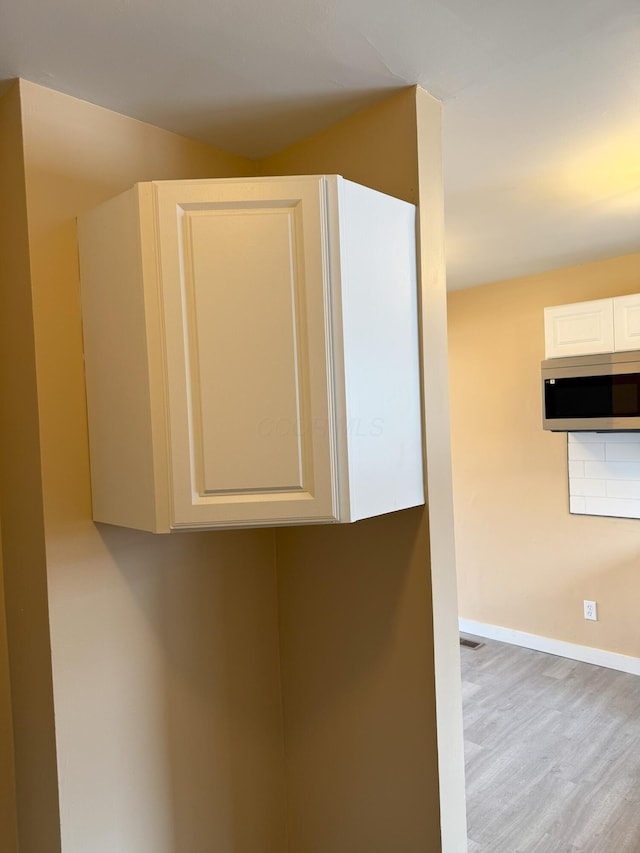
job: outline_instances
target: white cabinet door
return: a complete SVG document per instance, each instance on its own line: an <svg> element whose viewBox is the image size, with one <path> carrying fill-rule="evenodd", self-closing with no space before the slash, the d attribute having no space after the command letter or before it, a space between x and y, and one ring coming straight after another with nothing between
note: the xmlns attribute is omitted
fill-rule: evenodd
<svg viewBox="0 0 640 853"><path fill-rule="evenodd" d="M325 223L325 191L321 177L294 181L220 182L212 193L211 182L168 182L155 185L166 348L172 491L172 527L199 526L336 520L338 516L337 469L329 324L324 321L331 298Z"/></svg>
<svg viewBox="0 0 640 853"><path fill-rule="evenodd" d="M627 296L613 298L615 338L615 350L620 351L640 349L640 294L633 294Z"/></svg>
<svg viewBox="0 0 640 853"><path fill-rule="evenodd" d="M613 299L603 299L591 301L545 308L544 312L545 334L545 357L550 358L611 352L614 348Z"/></svg>

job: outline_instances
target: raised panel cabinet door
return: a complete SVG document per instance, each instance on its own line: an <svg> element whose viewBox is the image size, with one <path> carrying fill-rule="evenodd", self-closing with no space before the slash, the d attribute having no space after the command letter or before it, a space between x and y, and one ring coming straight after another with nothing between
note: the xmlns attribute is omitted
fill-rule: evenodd
<svg viewBox="0 0 640 853"><path fill-rule="evenodd" d="M614 317L615 351L635 350L640 349L640 294L633 294L626 296L613 298Z"/></svg>
<svg viewBox="0 0 640 853"><path fill-rule="evenodd" d="M550 358L613 352L614 346L613 299L605 299L545 308L544 314L545 330L545 357Z"/></svg>
<svg viewBox="0 0 640 853"><path fill-rule="evenodd" d="M330 315L331 285L327 240L326 186L322 176L302 179L169 182L155 184L162 306L166 352L172 520L173 528L271 524L337 520L339 513Z"/></svg>

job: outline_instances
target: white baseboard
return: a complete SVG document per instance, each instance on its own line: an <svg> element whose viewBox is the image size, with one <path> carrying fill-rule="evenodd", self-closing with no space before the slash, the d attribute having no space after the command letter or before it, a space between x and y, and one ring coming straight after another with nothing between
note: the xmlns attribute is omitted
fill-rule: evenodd
<svg viewBox="0 0 640 853"><path fill-rule="evenodd" d="M571 659L636 675L640 675L640 659L635 657L571 643L472 620L459 618L459 629L463 633L495 640Z"/></svg>

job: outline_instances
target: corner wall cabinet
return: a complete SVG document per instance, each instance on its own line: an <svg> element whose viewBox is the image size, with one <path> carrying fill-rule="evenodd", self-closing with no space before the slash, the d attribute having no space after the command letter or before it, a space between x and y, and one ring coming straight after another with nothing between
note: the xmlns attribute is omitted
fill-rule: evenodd
<svg viewBox="0 0 640 853"><path fill-rule="evenodd" d="M545 333L545 358L550 358L604 353L640 349L640 293L631 295L550 307L544 309Z"/></svg>
<svg viewBox="0 0 640 853"><path fill-rule="evenodd" d="M154 182L139 184L79 219L80 264L94 520L152 531L348 522L424 503L423 489L414 206L334 176Z"/></svg>

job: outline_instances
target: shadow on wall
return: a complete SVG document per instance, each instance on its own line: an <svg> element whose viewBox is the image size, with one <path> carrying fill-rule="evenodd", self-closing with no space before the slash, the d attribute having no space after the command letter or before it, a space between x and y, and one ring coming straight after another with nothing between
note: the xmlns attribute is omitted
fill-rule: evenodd
<svg viewBox="0 0 640 853"><path fill-rule="evenodd" d="M309 708L320 717L336 697L353 690L374 672L402 639L400 619L403 597L410 595L412 554L428 553L428 534L423 507L364 520L352 525L336 525L280 529L277 535L278 573L280 596L280 628L283 641L282 654L291 660L296 654L296 638L305 638L304 666L291 671L299 688L304 687ZM430 588L424 576L424 602L430 614ZM424 629L431 631L430 623Z"/></svg>
<svg viewBox="0 0 640 853"><path fill-rule="evenodd" d="M133 615L121 633L113 625L111 642L128 628L132 631L130 657L113 689L118 691L123 714L130 715L129 732L142 731L141 756L160 755L158 776L165 788L154 793L157 801L164 804L166 828L174 838L169 849L201 851L212 849L247 851L285 849L283 740L278 651L274 532L269 530L171 534L161 536L97 524L102 539L123 579L130 608L144 615L143 621Z"/></svg>
<svg viewBox="0 0 640 853"><path fill-rule="evenodd" d="M111 645L117 637L121 669L114 672L114 649L110 651L111 684L109 702L125 718L131 738L141 738L140 756L158 755L158 785L171 785L150 794L165 810L165 829L173 838L173 849L205 850L204 831L210 844L240 851L256 850L259 838L281 839L263 849L284 849L285 746L291 740L294 753L323 741L340 742L343 717L352 704L357 725L349 727L348 739L356 751L343 750L348 773L371 775L370 792L405 777L419 778L428 765L409 733L432 709L420 707L425 685L414 685L416 660L424 656L424 648L414 648L418 621L427 639L432 629L428 567L410 571L429 546L426 514L422 507L347 525L200 533L182 533L160 536L104 525L95 526L122 580L121 590L129 604L119 608L123 626L105 626ZM136 746L121 756L135 774ZM425 680L433 677L423 665ZM150 772L141 783L149 786Z"/></svg>
<svg viewBox="0 0 640 853"><path fill-rule="evenodd" d="M282 529L277 534L278 589L287 773L287 798L290 816L289 833L291 850L370 851L440 849L440 832L435 730L434 673L427 509L421 506L349 525Z"/></svg>

